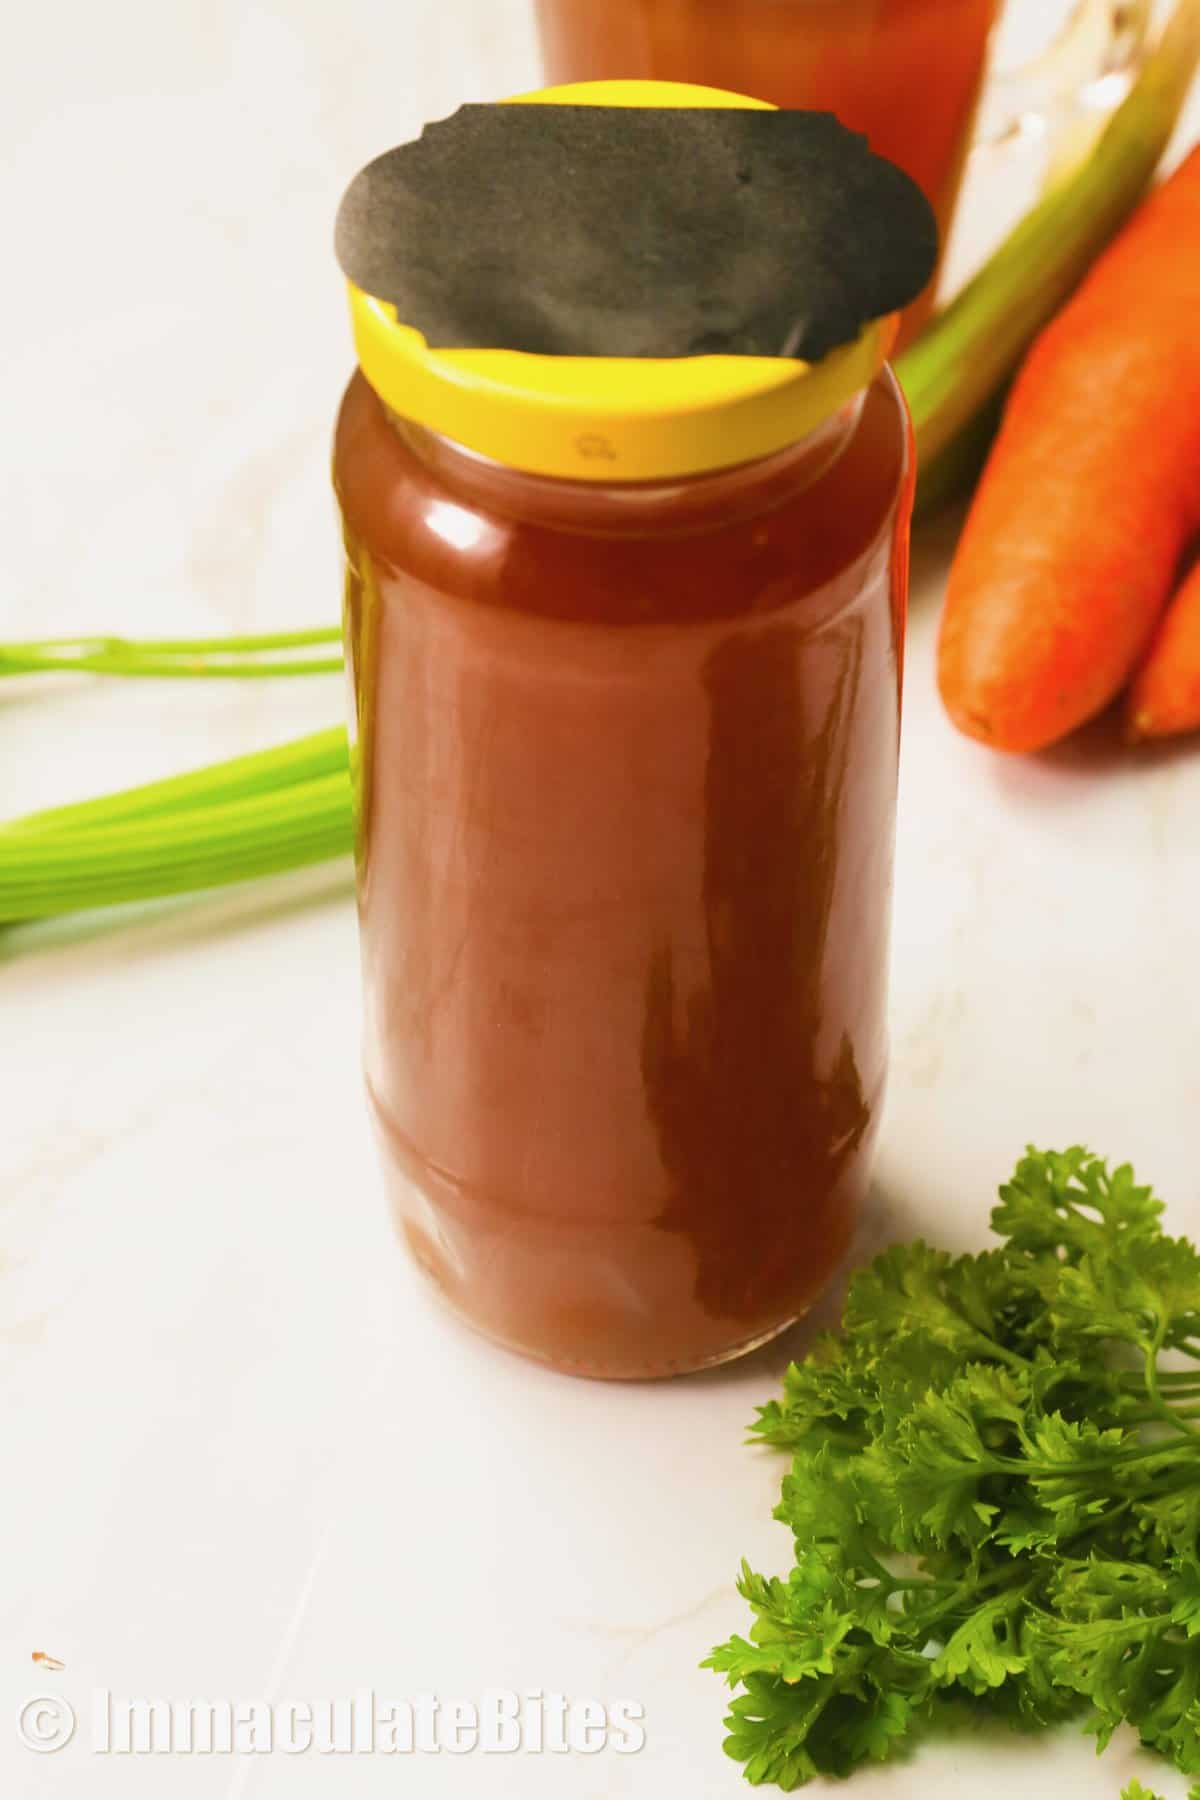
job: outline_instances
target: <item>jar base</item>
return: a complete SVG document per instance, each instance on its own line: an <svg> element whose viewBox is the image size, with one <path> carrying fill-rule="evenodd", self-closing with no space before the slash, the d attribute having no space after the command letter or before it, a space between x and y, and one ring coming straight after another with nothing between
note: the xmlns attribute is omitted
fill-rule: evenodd
<svg viewBox="0 0 1200 1800"><path fill-rule="evenodd" d="M654 1380L711 1369L746 1356L785 1332L808 1313L830 1285L852 1240L865 1195L873 1131L869 1131L834 1183L771 1211L776 1231L749 1234L754 1251L739 1262L727 1251L738 1240L725 1233L725 1256L679 1229L664 1229L661 1210L617 1218L540 1217L451 1176L420 1155L392 1123L368 1079L370 1107L381 1143L385 1191L396 1235L443 1305L480 1337L556 1371L602 1380Z"/></svg>
<svg viewBox="0 0 1200 1800"><path fill-rule="evenodd" d="M603 1362L561 1356L491 1329L457 1305L422 1258L413 1255L423 1286L434 1295L437 1304L476 1336L507 1352L560 1374L591 1380L618 1382L651 1382L702 1373L734 1362L757 1351L789 1331L807 1315L810 1306L725 1347L675 1359L624 1365L616 1359Z"/></svg>

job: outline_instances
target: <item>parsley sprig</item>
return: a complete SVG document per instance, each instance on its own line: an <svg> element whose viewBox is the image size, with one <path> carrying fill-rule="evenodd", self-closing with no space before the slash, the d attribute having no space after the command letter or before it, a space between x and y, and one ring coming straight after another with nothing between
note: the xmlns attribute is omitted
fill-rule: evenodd
<svg viewBox="0 0 1200 1800"><path fill-rule="evenodd" d="M1162 1205L1134 1176L1081 1150L1026 1154L991 1218L1002 1247L955 1259L920 1242L888 1250L851 1282L841 1335L826 1334L786 1376L782 1398L759 1409L754 1435L793 1456L776 1515L794 1533L795 1565L787 1579L767 1579L743 1565L739 1587L755 1618L747 1637L734 1636L705 1661L734 1687L725 1746L751 1782L794 1790L819 1775L846 1776L862 1763L893 1757L957 1701L1032 1729L1084 1712L1102 1750L1122 1722L1191 1777L1200 1773L1200 1255L1189 1241L1162 1233Z"/></svg>

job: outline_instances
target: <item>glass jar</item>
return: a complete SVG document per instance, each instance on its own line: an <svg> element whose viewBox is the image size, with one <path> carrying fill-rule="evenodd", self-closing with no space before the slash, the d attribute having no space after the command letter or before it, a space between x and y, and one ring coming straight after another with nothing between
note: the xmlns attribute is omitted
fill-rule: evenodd
<svg viewBox="0 0 1200 1800"><path fill-rule="evenodd" d="M812 431L732 467L630 481L608 478L599 438L585 479L555 477L507 466L388 408L361 372L350 381L337 426L334 471L346 542L346 637L352 685L367 1080L397 1226L418 1264L465 1321L516 1351L594 1376L651 1377L717 1364L769 1339L808 1309L846 1252L867 1187L885 1079L887 954L913 455L904 398L886 367Z"/></svg>

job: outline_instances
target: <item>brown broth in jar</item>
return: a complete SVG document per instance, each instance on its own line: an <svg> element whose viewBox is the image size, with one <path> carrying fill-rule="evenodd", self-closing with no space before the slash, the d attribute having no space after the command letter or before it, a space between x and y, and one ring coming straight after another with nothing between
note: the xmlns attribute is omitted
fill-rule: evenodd
<svg viewBox="0 0 1200 1800"><path fill-rule="evenodd" d="M722 1361L774 1335L810 1307L847 1249L866 1189L885 1076L887 958L912 457L905 403L889 372L811 440L747 466L680 479L611 486L520 474L390 415L360 373L350 382L337 427L334 468L347 552L345 625L352 683L367 1077L397 1223L417 1261L464 1319L506 1345L573 1372L655 1377Z"/></svg>

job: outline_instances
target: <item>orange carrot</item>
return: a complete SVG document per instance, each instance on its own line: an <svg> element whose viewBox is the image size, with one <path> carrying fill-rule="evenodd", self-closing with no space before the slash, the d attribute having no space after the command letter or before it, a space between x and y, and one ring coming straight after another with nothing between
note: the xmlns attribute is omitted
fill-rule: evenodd
<svg viewBox="0 0 1200 1800"><path fill-rule="evenodd" d="M1200 148L1146 202L1035 345L1014 386L998 440L971 509L951 574L939 645L938 678L943 701L959 729L1002 750L1023 751L1049 745L1102 708L1118 693L1146 651L1172 587L1183 551L1200 524Z"/></svg>
<svg viewBox="0 0 1200 1800"><path fill-rule="evenodd" d="M1161 737L1200 728L1200 564L1199 560L1166 610L1144 662L1136 672L1125 702L1128 735L1134 739Z"/></svg>

